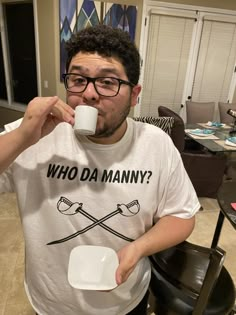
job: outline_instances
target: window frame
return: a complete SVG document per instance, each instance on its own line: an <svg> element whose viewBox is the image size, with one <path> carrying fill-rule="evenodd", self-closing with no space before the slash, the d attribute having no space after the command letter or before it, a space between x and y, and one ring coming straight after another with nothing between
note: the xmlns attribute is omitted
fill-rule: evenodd
<svg viewBox="0 0 236 315"><path fill-rule="evenodd" d="M203 24L203 19L205 15L219 16L223 18L231 17L236 18L236 11L223 9L189 5L173 3L164 3L160 1L147 0L143 7L142 23L140 41L141 68L140 83L143 86L144 76L144 72L146 60L147 47L148 39L148 33L150 20L150 16L152 12L158 13L159 12L169 14L190 14L195 11L197 17L197 21L194 26L187 69L183 91L182 100L182 105L179 110L179 113L185 121L186 117L185 108L185 102L192 91L198 55L200 47L201 35ZM231 82L228 95L228 101L232 103L236 88L236 73L234 72ZM141 91L137 106L134 109L134 115L136 116L140 115L141 111L142 95L142 91Z"/></svg>
<svg viewBox="0 0 236 315"><path fill-rule="evenodd" d="M11 109L23 112L25 112L27 104L23 104L12 101L14 97L11 83L10 56L8 51L7 36L5 21L3 10L3 5L6 3L15 3L19 2L22 3L22 0L9 0L6 2L0 2L0 23L1 39L3 55L3 60L5 75L6 88L7 96L7 100L0 99L0 106L4 108ZM41 82L40 58L39 49L39 28L38 23L37 0L32 0L34 18L35 38L36 67L37 71L37 85L38 95L40 96L42 95Z"/></svg>

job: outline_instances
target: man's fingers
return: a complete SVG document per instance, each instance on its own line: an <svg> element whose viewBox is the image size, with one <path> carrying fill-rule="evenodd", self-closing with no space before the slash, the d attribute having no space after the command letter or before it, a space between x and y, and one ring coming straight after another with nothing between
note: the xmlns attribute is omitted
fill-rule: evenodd
<svg viewBox="0 0 236 315"><path fill-rule="evenodd" d="M120 285L127 280L129 276L134 268L132 268L128 270L121 270L123 269L119 266L117 269L116 274L116 281L118 285Z"/></svg>
<svg viewBox="0 0 236 315"><path fill-rule="evenodd" d="M44 110L46 115L50 113L51 112L53 108L59 100L58 96L54 96L52 97L46 97L48 98L39 97L33 100L32 99L32 104L36 99L36 103L37 102L39 106L44 102L44 106L42 107L41 105L41 109ZM46 99L46 103L45 101Z"/></svg>
<svg viewBox="0 0 236 315"><path fill-rule="evenodd" d="M73 124L74 124L74 110L68 105L61 100L60 99L56 99L58 100L56 101L51 109L51 114L57 118L58 120L67 122Z"/></svg>

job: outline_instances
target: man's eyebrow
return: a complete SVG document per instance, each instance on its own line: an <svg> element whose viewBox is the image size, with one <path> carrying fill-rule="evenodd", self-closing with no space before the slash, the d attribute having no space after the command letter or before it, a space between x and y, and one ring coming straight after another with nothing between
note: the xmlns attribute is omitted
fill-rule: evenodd
<svg viewBox="0 0 236 315"><path fill-rule="evenodd" d="M104 67L106 68L102 68L98 69L98 72L100 76L111 74L113 74L119 76L120 76L120 73L116 68L112 67ZM79 65L72 65L71 69L70 67L70 72L77 71L75 70L79 71L83 71L86 72L90 69L88 67L84 67Z"/></svg>
<svg viewBox="0 0 236 315"><path fill-rule="evenodd" d="M87 69L79 65L72 65L71 69L70 67L70 72L74 70L80 70Z"/></svg>
<svg viewBox="0 0 236 315"><path fill-rule="evenodd" d="M99 71L100 75L105 75L110 74L110 73L115 75L120 76L120 72L115 68L113 67L111 68L101 68Z"/></svg>

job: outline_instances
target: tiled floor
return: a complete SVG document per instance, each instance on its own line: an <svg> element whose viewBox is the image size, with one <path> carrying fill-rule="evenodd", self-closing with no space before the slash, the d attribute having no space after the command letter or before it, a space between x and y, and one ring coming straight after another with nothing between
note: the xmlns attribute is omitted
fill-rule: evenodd
<svg viewBox="0 0 236 315"><path fill-rule="evenodd" d="M24 290L23 283L24 261L24 245L20 222L18 215L15 194L2 194L0 197L0 255L0 315L35 315L27 300ZM204 210L198 213L196 227L189 240L202 245L210 246L214 229L218 215L218 206L216 201L212 199L200 199ZM233 278L236 286L236 266L235 262L236 252L236 232L230 224L225 220L219 244L227 253L225 265ZM150 308L150 314L153 312Z"/></svg>

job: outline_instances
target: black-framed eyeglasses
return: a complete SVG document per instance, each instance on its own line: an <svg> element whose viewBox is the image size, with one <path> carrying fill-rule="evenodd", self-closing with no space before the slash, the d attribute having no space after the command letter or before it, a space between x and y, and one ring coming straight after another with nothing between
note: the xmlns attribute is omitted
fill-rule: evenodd
<svg viewBox="0 0 236 315"><path fill-rule="evenodd" d="M131 83L131 82L116 78L112 77L96 77L94 78L85 76L75 73L67 73L62 76L63 77L66 90L73 93L81 93L85 91L89 83L92 82L97 93L102 96L108 97L112 97L116 96L119 92L120 90L120 86L123 84L128 85L132 87L135 85Z"/></svg>

